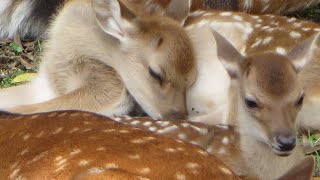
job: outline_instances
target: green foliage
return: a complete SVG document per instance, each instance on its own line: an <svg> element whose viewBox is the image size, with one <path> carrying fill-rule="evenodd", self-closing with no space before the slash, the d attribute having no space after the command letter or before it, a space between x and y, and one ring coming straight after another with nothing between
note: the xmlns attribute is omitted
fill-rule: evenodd
<svg viewBox="0 0 320 180"><path fill-rule="evenodd" d="M16 54L20 54L23 50L23 48L16 43L15 42L11 42L13 43L9 43L11 44L9 45L14 53Z"/></svg>
<svg viewBox="0 0 320 180"><path fill-rule="evenodd" d="M320 141L320 135L319 133L313 134L312 135L309 131L308 134L308 139L310 143L312 146L319 145ZM312 154L315 157L316 161L315 174L317 177L320 173L320 152L318 151L317 151Z"/></svg>

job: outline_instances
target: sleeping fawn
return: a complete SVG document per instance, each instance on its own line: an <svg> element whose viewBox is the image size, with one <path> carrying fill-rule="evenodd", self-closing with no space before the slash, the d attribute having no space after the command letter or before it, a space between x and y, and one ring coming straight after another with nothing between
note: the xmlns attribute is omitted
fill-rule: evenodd
<svg viewBox="0 0 320 180"><path fill-rule="evenodd" d="M199 123L193 123L185 121L158 121L146 118L116 117L112 119L88 112L70 111L62 111L28 115L19 115L0 112L0 178L5 179L179 179L236 179L248 177L243 173L252 171L247 167L242 160L243 153L238 145L239 137L236 130L227 126L210 126ZM314 165L314 158L308 157L303 160L294 164L285 164L294 167L286 172L281 165L279 170L283 176L279 179L288 180L298 177L302 180L309 180L312 176ZM276 170L278 164L271 164L272 158L267 161L261 162L256 166L267 166L271 168L269 173L274 174L272 170ZM263 179L268 179L269 175L260 172ZM238 173L238 177L233 174L232 170ZM202 149L208 149L208 153ZM263 154L254 154L258 156ZM223 162L227 163L228 167Z"/></svg>
<svg viewBox="0 0 320 180"><path fill-rule="evenodd" d="M44 60L40 66L38 78L29 84L0 91L0 108L19 113L29 113L67 109L94 111L107 115L115 115L128 114L133 108L135 101L149 115L155 118L172 117L182 117L186 115L185 90L192 85L196 76L195 62L192 45L181 24L187 16L191 5L189 1L172 0L166 9L155 9L151 7L142 15L137 15L120 1L116 0L73 0L66 3L53 20L44 54Z"/></svg>

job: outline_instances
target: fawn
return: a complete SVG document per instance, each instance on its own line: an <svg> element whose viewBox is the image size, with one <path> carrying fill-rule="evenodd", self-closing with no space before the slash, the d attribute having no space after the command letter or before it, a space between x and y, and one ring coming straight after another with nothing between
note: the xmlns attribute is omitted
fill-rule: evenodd
<svg viewBox="0 0 320 180"><path fill-rule="evenodd" d="M298 115L296 124L301 129L320 129L320 122L317 117L319 84L319 77L318 44L318 38L320 26L312 22L300 21L294 18L281 17L272 15L255 16L243 13L223 12L208 12L203 11L196 14L191 14L187 20L187 28L194 29L204 26L216 31L223 35L243 56L252 57L260 57L257 59L270 59L270 63L276 61L276 59L287 59L286 65L281 61L279 65L283 70L287 66L291 66L295 64L296 68L282 72L270 72L266 75L270 80L275 81L270 84L271 90L280 93L282 88L288 88L288 92L280 96L284 98L289 95L288 100L282 99L275 107L281 108L284 101L300 103L304 102L302 109ZM220 63L216 51L211 49L216 49L215 45L211 43L210 50L200 57L197 54L198 66L198 76L196 82L187 93L188 109L191 120L215 124L213 123L234 124L234 114L232 108L232 100L236 93L231 83L232 79L224 69L223 63ZM247 88L252 86L249 82L240 86L241 94L245 96L250 104L252 100L259 106L264 106L259 97L251 97L259 95L250 94L246 94ZM261 72L255 81L262 83L257 91L263 91L263 87L267 88L266 82L259 80L263 73ZM274 67L268 62L261 71L265 72L269 71L268 66L272 70L277 71L277 66ZM291 120L295 119L294 111L288 114ZM289 77L282 83L278 84L275 82L281 82L280 77ZM260 96L269 97L270 96L261 94ZM202 39L208 39L208 37L202 37ZM293 70L297 73L288 72ZM299 93L293 96L289 97L295 93Z"/></svg>
<svg viewBox="0 0 320 180"><path fill-rule="evenodd" d="M27 115L20 115L0 112L0 161L0 177L7 179L107 179L239 179L221 160L226 161L239 156L239 146L229 146L233 143L237 143L239 136L234 136L234 139L228 139L227 135L237 135L234 130L223 127L212 127L199 123L192 123L184 121L157 121L146 118L114 117L115 122L109 118L89 112L71 111L61 111ZM283 175L280 179L287 180L298 177L302 180L311 178L315 162L313 157L307 157ZM217 153L221 161L197 146L182 141L191 142L198 140L202 142L200 146L204 148L213 147L210 153L215 154L216 149L225 144L225 153ZM278 164L269 164L267 160L265 164L275 168ZM228 149L232 149L236 153L227 154ZM245 167L241 161L237 169ZM169 137L179 138L183 140L175 140ZM147 129L156 133L149 132L142 129Z"/></svg>
<svg viewBox="0 0 320 180"><path fill-rule="evenodd" d="M119 0L74 0L66 3L52 23L44 56L44 62L40 65L39 76L36 80L26 85L7 89L0 91L0 108L19 113L29 113L67 109L72 109L92 111L108 115L115 115L128 114L136 102L149 115L155 118L171 117L182 117L186 115L185 93L187 88L191 86L195 80L196 70L192 44L187 34L181 26L188 14L191 5L189 1L173 0L164 11L160 10L147 12L142 16L136 15Z"/></svg>
<svg viewBox="0 0 320 180"><path fill-rule="evenodd" d="M67 111L53 112L21 116L21 115L8 114L2 113L0 116L0 142L1 146L0 151L0 175L1 179L180 179L239 179L222 162L199 147L149 132L127 125L114 121L106 117L87 112ZM171 149L175 150L173 153Z"/></svg>

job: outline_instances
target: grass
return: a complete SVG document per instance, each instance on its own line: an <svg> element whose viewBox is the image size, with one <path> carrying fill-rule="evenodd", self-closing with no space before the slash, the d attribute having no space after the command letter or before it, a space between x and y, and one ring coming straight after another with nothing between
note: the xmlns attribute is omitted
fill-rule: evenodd
<svg viewBox="0 0 320 180"><path fill-rule="evenodd" d="M309 143L312 147L315 146L319 145L320 143L320 134L319 132L315 133L311 133L309 130L307 135ZM316 151L311 154L315 157L316 161L316 166L314 174L316 176L320 176L320 151Z"/></svg>

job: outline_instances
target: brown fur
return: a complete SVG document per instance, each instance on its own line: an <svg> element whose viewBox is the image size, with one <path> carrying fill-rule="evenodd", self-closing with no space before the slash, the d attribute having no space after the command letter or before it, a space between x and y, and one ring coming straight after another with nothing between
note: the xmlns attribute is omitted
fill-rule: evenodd
<svg viewBox="0 0 320 180"><path fill-rule="evenodd" d="M143 178L154 179L169 179L185 177L187 179L239 179L219 160L213 156L209 155L199 147L178 141L170 138L155 134L113 121L105 117L85 112L66 111L62 112L55 112L22 116L16 115L0 115L0 123L4 124L4 128L0 130L0 143L2 147L0 150L0 176L2 179L15 178L38 179L91 179L95 178L110 179L139 179ZM170 152L171 148L175 150L180 149L180 151Z"/></svg>

